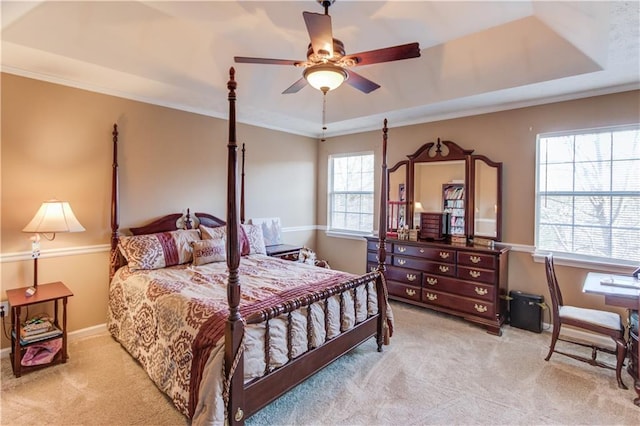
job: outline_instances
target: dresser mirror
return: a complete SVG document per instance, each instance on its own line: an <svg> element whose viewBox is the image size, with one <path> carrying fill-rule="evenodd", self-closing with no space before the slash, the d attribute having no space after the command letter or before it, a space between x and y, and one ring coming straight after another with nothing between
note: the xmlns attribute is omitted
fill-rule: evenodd
<svg viewBox="0 0 640 426"><path fill-rule="evenodd" d="M430 142L422 146L413 154L407 155L409 161L401 161L388 171L389 194L388 220L389 230L393 231L405 224L411 228L419 226L420 213L436 213L445 211L449 214L450 234L464 236L468 238L481 238L501 241L501 194L502 164L494 162L482 155L473 155L474 150L463 149L452 141L438 141ZM402 187L405 192L405 199L401 195Z"/></svg>
<svg viewBox="0 0 640 426"><path fill-rule="evenodd" d="M408 225L407 216L408 166L408 159L398 163L388 170L388 213L387 211L388 223L387 227L389 231L396 231L403 226Z"/></svg>
<svg viewBox="0 0 640 426"><path fill-rule="evenodd" d="M472 162L473 184L474 192L473 197L474 203L473 207L474 211L473 236L497 240L501 241L501 217L502 213L501 204L501 196L502 164L493 162L484 156L478 155L472 155Z"/></svg>

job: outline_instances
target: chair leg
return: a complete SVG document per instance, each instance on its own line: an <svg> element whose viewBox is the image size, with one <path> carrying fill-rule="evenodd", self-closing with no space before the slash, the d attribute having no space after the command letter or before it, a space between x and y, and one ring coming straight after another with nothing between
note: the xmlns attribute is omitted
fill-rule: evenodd
<svg viewBox="0 0 640 426"><path fill-rule="evenodd" d="M628 389L626 385L622 382L621 373L622 369L627 353L627 347L626 343L623 339L617 338L619 339L614 339L616 346L616 377L619 389Z"/></svg>
<svg viewBox="0 0 640 426"><path fill-rule="evenodd" d="M552 336L550 344L550 348L548 354L545 359L547 362L550 358L555 349L555 346L559 336L560 330L560 326L554 323L553 326Z"/></svg>

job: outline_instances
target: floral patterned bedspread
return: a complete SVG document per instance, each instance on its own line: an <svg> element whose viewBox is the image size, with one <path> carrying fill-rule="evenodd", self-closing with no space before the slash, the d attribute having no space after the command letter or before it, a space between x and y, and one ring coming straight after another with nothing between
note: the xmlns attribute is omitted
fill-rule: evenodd
<svg viewBox="0 0 640 426"><path fill-rule="evenodd" d="M110 332L133 357L138 360L161 391L167 394L182 413L189 416L190 379L193 356L192 345L202 325L216 314L225 321L228 311L226 290L228 275L226 263L220 262L197 266L189 264L153 270L131 271L125 266L117 271L111 283L108 316L108 327ZM268 299L279 300L280 294L289 292L295 286L310 286L318 290L332 286L357 277L352 274L259 255L244 256L240 262L239 273L242 293L240 307L243 312L250 312L250 305L263 306L260 302ZM377 308L370 300L364 303L365 313ZM224 336L215 345L222 346Z"/></svg>

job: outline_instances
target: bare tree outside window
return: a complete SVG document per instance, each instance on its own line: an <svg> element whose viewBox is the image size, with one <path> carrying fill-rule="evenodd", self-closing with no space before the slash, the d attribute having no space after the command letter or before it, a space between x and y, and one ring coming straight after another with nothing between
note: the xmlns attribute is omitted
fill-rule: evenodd
<svg viewBox="0 0 640 426"><path fill-rule="evenodd" d="M536 249L571 255L587 259L604 259L621 263L637 264L640 260L640 125L555 134L538 135L537 150L536 215Z"/></svg>

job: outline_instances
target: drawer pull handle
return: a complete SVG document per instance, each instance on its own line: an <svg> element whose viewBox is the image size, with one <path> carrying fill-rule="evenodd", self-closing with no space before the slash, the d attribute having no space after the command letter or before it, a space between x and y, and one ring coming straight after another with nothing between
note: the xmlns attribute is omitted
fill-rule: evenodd
<svg viewBox="0 0 640 426"><path fill-rule="evenodd" d="M400 253L404 253L406 251L406 247L402 247L402 246L398 248L398 250Z"/></svg>
<svg viewBox="0 0 640 426"><path fill-rule="evenodd" d="M426 251L422 248L420 248L419 252L422 253L424 253Z"/></svg>
<svg viewBox="0 0 640 426"><path fill-rule="evenodd" d="M475 304L474 307L475 310L481 313L483 313L487 311L488 310L487 306L483 305L481 305Z"/></svg>
<svg viewBox="0 0 640 426"><path fill-rule="evenodd" d="M439 256L443 259L445 259L449 258L450 254L451 253L445 252L439 252Z"/></svg>
<svg viewBox="0 0 640 426"><path fill-rule="evenodd" d="M426 280L426 282L430 285L436 285L438 281L436 278L431 277L427 277Z"/></svg>
<svg viewBox="0 0 640 426"><path fill-rule="evenodd" d="M481 261L481 257L477 256L470 256L470 261L475 264L479 263Z"/></svg>
<svg viewBox="0 0 640 426"><path fill-rule="evenodd" d="M406 264L406 260L404 259L398 259L398 264L400 265L404 265Z"/></svg>
<svg viewBox="0 0 640 426"><path fill-rule="evenodd" d="M417 278L418 277L414 274L407 274L406 276L409 281L415 281Z"/></svg>
<svg viewBox="0 0 640 426"><path fill-rule="evenodd" d="M444 273L448 272L449 271L449 267L444 265L440 265L439 268L440 271Z"/></svg>
<svg viewBox="0 0 640 426"><path fill-rule="evenodd" d="M479 278L481 274L481 272L473 270L470 270L469 273L471 277L475 278Z"/></svg>
<svg viewBox="0 0 640 426"><path fill-rule="evenodd" d="M488 289L484 288L475 287L475 292L479 295L486 295L488 293Z"/></svg>
<svg viewBox="0 0 640 426"><path fill-rule="evenodd" d="M416 292L415 290L411 289L405 289L406 294L409 296L415 296Z"/></svg>
<svg viewBox="0 0 640 426"><path fill-rule="evenodd" d="M435 294L430 293L426 293L426 298L430 301L438 300L437 299L437 295Z"/></svg>

